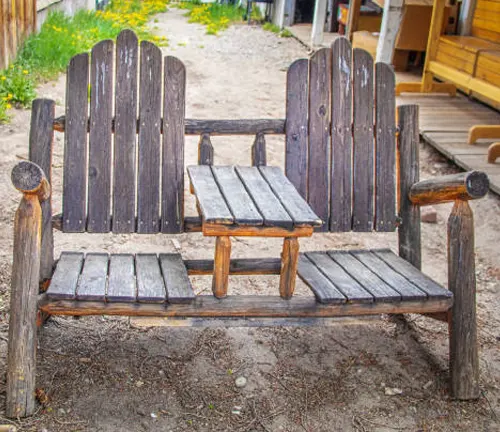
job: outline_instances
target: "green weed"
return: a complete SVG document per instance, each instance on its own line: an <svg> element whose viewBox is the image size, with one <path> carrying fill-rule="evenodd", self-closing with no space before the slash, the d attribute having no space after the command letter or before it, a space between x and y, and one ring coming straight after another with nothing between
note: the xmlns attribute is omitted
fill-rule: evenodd
<svg viewBox="0 0 500 432"><path fill-rule="evenodd" d="M281 29L277 26L272 23L268 22L267 22L262 25L263 30L264 30L272 32L276 34L280 37L292 37L292 33L288 30L286 29Z"/></svg>

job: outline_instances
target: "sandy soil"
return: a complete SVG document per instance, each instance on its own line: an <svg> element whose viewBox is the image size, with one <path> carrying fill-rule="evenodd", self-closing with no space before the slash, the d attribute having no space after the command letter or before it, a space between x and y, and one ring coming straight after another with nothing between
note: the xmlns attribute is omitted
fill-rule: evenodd
<svg viewBox="0 0 500 432"><path fill-rule="evenodd" d="M407 323L387 319L340 320L324 327L215 329L148 327L146 322L121 318L51 319L40 337L37 384L49 398L33 418L13 422L23 431L303 431L500 431L499 288L500 199L493 195L473 204L476 217L479 340L480 344L482 397L476 402L463 403L450 400L447 388L447 328L442 324L417 316L410 316ZM294 59L307 56L305 48L293 39L281 39L256 27L234 26L217 37L205 35L203 27L188 23L180 11L175 9L157 17L156 32L169 38L171 44L163 52L178 56L187 66L187 116L191 118L245 118L284 117L286 68ZM26 158L30 111L16 111L11 124L0 126L0 176L0 368L5 366L12 239L12 219L20 198L9 182L10 170L19 158ZM56 250L128 251L180 251L185 258L210 258L213 253L213 241L196 234L175 236L101 235L63 235L56 233ZM438 224L423 224L424 271L446 285L446 222L451 206L438 206ZM301 241L301 250L385 246L397 249L396 234L328 234ZM251 138L214 138L216 163L249 163ZM280 256L280 240L235 239L232 256ZM277 290L277 277L231 277L230 288L233 293L269 293ZM421 146L422 178L457 171L428 147ZM60 211L62 137L57 135L54 156L54 211ZM59 81L41 86L39 95L57 100L59 113L63 112L64 76ZM283 164L283 138L268 138L269 164ZM186 163L196 163L196 138L187 139ZM209 289L209 277L193 278L198 293ZM4 409L4 375L0 379L0 409ZM399 388L403 394L386 396L386 388ZM248 379L244 388L234 386L237 377ZM188 193L188 213L194 214L194 204ZM310 295L306 288L299 284L298 295Z"/></svg>

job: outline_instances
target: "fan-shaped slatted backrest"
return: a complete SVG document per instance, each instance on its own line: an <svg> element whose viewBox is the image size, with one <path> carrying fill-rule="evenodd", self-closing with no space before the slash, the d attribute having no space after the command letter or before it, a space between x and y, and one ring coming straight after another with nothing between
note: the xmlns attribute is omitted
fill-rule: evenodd
<svg viewBox="0 0 500 432"><path fill-rule="evenodd" d="M324 222L323 230L335 232L348 231L393 231L396 226L396 157L395 77L391 66L379 62L374 67L372 58L365 50L353 49L347 39L339 38L333 44L331 49L319 49L310 60L302 59L295 61L288 70L287 83L286 147L285 166L287 176Z"/></svg>
<svg viewBox="0 0 500 432"><path fill-rule="evenodd" d="M79 54L70 61L67 73L67 89L63 199L63 231L68 232L82 232L153 233L157 232L174 233L183 231L183 216L185 89L185 67L179 59L167 56L162 67L162 55L160 49L151 43L142 41L139 50L137 36L131 31L125 30L117 37L116 50L112 41L103 41L94 46L90 54Z"/></svg>

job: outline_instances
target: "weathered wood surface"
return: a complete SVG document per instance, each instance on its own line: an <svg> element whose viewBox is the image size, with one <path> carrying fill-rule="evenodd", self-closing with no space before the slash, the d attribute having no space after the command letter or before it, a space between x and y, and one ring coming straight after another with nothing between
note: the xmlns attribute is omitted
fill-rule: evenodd
<svg viewBox="0 0 500 432"><path fill-rule="evenodd" d="M206 133L201 134L198 146L198 165L213 165L214 159L214 150L211 142L210 135Z"/></svg>
<svg viewBox="0 0 500 432"><path fill-rule="evenodd" d="M135 269L134 256L131 254L115 254L110 256L109 265L109 271L108 286L106 296L107 301L112 301L135 302L137 298L137 292L135 278Z"/></svg>
<svg viewBox="0 0 500 432"><path fill-rule="evenodd" d="M212 289L213 293L216 298L223 298L227 296L230 261L231 245L231 241L229 236L218 236L216 239L214 263L214 269L212 285Z"/></svg>
<svg viewBox="0 0 500 432"><path fill-rule="evenodd" d="M263 166L267 165L266 145L265 136L263 133L258 133L255 138L251 151L252 161L252 166Z"/></svg>
<svg viewBox="0 0 500 432"><path fill-rule="evenodd" d="M277 258L249 258L245 259L233 259L230 261L229 272L230 275L252 275L256 274L265 275L279 275L281 268L281 259ZM214 267L214 260L185 260L184 264L189 275L209 275L213 273Z"/></svg>
<svg viewBox="0 0 500 432"><path fill-rule="evenodd" d="M188 303L194 300L196 296L192 288L182 257L178 254L160 254L159 259L162 273L167 293L167 301L172 304L179 303Z"/></svg>
<svg viewBox="0 0 500 432"><path fill-rule="evenodd" d="M301 226L290 229L273 226L241 226L234 224L229 225L213 224L205 223L202 227L202 231L205 236L240 236L275 237L310 237L313 233L313 226Z"/></svg>
<svg viewBox="0 0 500 432"><path fill-rule="evenodd" d="M58 299L74 299L78 283L84 260L84 254L76 252L63 252L58 261L48 289L46 293L49 298Z"/></svg>
<svg viewBox="0 0 500 432"><path fill-rule="evenodd" d="M82 300L99 300L104 301L106 292L109 254L101 253L89 253L86 257L80 277L76 294L77 299Z"/></svg>
<svg viewBox="0 0 500 432"><path fill-rule="evenodd" d="M295 288L299 254L299 246L298 239L293 237L286 237L283 242L282 259L282 265L280 275L279 291L281 298L286 299L292 298Z"/></svg>
<svg viewBox="0 0 500 432"><path fill-rule="evenodd" d="M139 302L152 303L164 303L166 299L166 293L163 279L157 256L153 254L136 254L136 269L137 291L137 298Z"/></svg>
<svg viewBox="0 0 500 432"><path fill-rule="evenodd" d="M21 161L14 166L11 173L11 180L15 188L22 193L36 196L40 201L44 201L50 198L51 188L41 167L34 163L29 161Z"/></svg>
<svg viewBox="0 0 500 432"><path fill-rule="evenodd" d="M474 227L472 211L467 201L456 200L448 222L448 286L454 296L454 302L451 312L449 327L450 331L450 363L451 396L457 399L475 399L480 396L479 381L479 365L476 315L476 286L474 240Z"/></svg>

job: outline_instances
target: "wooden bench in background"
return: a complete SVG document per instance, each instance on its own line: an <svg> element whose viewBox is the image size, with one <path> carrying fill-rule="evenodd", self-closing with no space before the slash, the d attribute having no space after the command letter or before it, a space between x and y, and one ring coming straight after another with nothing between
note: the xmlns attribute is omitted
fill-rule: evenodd
<svg viewBox="0 0 500 432"><path fill-rule="evenodd" d="M225 318L257 319L266 324L290 320L387 313L421 313L450 323L450 387L454 398L471 399L479 396L475 306L475 278L473 216L467 200L485 196L489 179L481 172L470 172L419 182L418 107L400 106L396 125L395 78L390 65L374 63L369 53L352 48L346 38L339 38L330 49L321 49L310 58L294 61L287 73L286 119L228 120L185 120L185 70L181 60L168 56L162 61L161 51L149 42L138 43L135 34L125 30L117 37L116 50L112 41L99 42L89 54L76 55L68 66L66 115L55 120L53 100L37 99L32 109L29 158L14 167L11 180L23 196L16 215L8 350L6 414L10 417L23 417L35 413L35 396L37 316L58 315L123 315L218 319ZM210 135L256 135L252 151L252 165L266 166L265 134L285 134L285 175L323 222L323 232L399 231L399 256L389 251L317 251L300 256L298 274L311 288L313 296L285 298L276 295L232 296L194 295L189 276L221 271L213 260L186 260L179 254L102 254L65 251L54 260L53 228L72 233L156 233L162 235L201 231L201 217L184 215L184 135L200 135L199 164L215 164ZM455 201L449 221L449 278L448 291L421 273L420 205ZM53 130L64 132L63 214L52 216L51 197ZM281 274L283 264L279 258L232 259L223 274ZM88 101L88 85L93 89Z"/></svg>

